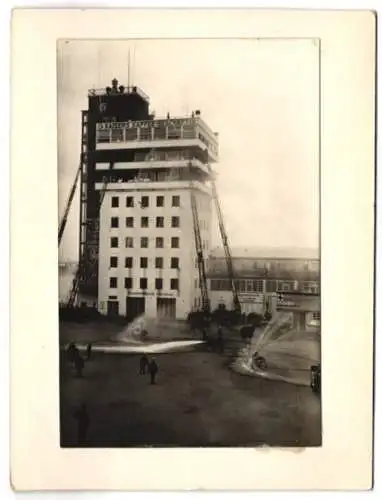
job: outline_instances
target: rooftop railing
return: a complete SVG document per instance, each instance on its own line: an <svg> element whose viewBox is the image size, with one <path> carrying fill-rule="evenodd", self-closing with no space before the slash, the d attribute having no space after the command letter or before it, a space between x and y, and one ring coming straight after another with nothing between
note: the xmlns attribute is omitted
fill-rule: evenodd
<svg viewBox="0 0 382 500"><path fill-rule="evenodd" d="M198 117L178 117L170 118L169 117L162 119L142 120L136 121L120 122L114 121L97 123L97 128L96 143L124 142L131 141L149 141L179 139L200 139L208 148L213 154L218 155L218 140L215 134L211 134L205 123Z"/></svg>

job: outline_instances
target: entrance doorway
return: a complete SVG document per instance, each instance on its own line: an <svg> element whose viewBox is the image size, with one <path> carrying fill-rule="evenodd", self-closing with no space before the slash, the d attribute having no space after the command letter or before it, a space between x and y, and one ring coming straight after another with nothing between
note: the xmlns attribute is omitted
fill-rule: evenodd
<svg viewBox="0 0 382 500"><path fill-rule="evenodd" d="M157 298L157 317L161 319L175 319L176 317L176 299L174 298Z"/></svg>
<svg viewBox="0 0 382 500"><path fill-rule="evenodd" d="M126 300L126 316L129 322L130 321L131 321L137 317L144 314L145 312L145 298L143 297L127 297Z"/></svg>
<svg viewBox="0 0 382 500"><path fill-rule="evenodd" d="M114 317L119 315L119 302L114 300L108 300L107 305L107 312L108 316L112 316Z"/></svg>

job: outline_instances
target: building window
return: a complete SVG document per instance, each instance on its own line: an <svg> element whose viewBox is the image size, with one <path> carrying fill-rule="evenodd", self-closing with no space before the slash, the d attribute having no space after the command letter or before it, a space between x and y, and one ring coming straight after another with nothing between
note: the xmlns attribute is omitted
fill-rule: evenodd
<svg viewBox="0 0 382 500"><path fill-rule="evenodd" d="M254 281L252 280L247 280L246 287L246 291L249 292L253 292L254 290Z"/></svg>
<svg viewBox="0 0 382 500"><path fill-rule="evenodd" d="M176 195L174 196L172 196L172 206L175 207L179 207L180 205L180 196Z"/></svg>
<svg viewBox="0 0 382 500"><path fill-rule="evenodd" d="M152 130L151 128L141 128L139 129L140 133L140 140L151 140L151 136Z"/></svg>
<svg viewBox="0 0 382 500"><path fill-rule="evenodd" d="M141 237L141 248L148 248L148 237Z"/></svg>
<svg viewBox="0 0 382 500"><path fill-rule="evenodd" d="M279 282L278 289L279 290L285 292L294 290L293 289L293 282L289 282L287 281L285 282Z"/></svg>
<svg viewBox="0 0 382 500"><path fill-rule="evenodd" d="M134 218L132 217L126 217L126 227L130 228L134 227Z"/></svg>
<svg viewBox="0 0 382 500"><path fill-rule="evenodd" d="M246 290L246 286L245 280L237 280L236 282L236 286L238 290L238 292L245 292Z"/></svg>
<svg viewBox="0 0 382 500"><path fill-rule="evenodd" d="M118 282L117 278L115 277L111 277L109 280L109 288L117 288Z"/></svg>
<svg viewBox="0 0 382 500"><path fill-rule="evenodd" d="M179 238L177 237L172 237L171 240L171 248L179 248Z"/></svg>
<svg viewBox="0 0 382 500"><path fill-rule="evenodd" d="M303 292L307 293L311 292L311 283L309 282L306 282L302 283L302 286L300 285L302 289Z"/></svg>
<svg viewBox="0 0 382 500"><path fill-rule="evenodd" d="M133 248L133 238L131 237L126 237L125 240L125 247L128 248Z"/></svg>
<svg viewBox="0 0 382 500"><path fill-rule="evenodd" d="M164 205L164 196L157 196L156 201L156 206L159 207L163 207Z"/></svg>
<svg viewBox="0 0 382 500"><path fill-rule="evenodd" d="M147 217L141 217L141 227L143 228L147 228L149 224L149 218Z"/></svg>
<svg viewBox="0 0 382 500"><path fill-rule="evenodd" d="M113 256L111 257L110 258L110 268L117 268L118 266L118 257Z"/></svg>
<svg viewBox="0 0 382 500"><path fill-rule="evenodd" d="M277 290L277 281L275 280L267 280L266 283L266 291L270 293L275 293Z"/></svg>
<svg viewBox="0 0 382 500"><path fill-rule="evenodd" d="M118 228L119 226L119 218L117 217L111 217L111 228Z"/></svg>
<svg viewBox="0 0 382 500"><path fill-rule="evenodd" d="M263 280L254 280L253 283L253 288L255 292L257 292L262 293L264 290L264 285Z"/></svg>
<svg viewBox="0 0 382 500"><path fill-rule="evenodd" d="M140 278L140 289L144 290L147 289L147 278Z"/></svg>
<svg viewBox="0 0 382 500"><path fill-rule="evenodd" d="M317 282L303 282L301 286L302 291L306 293L311 293L315 294L319 293L319 287Z"/></svg>
<svg viewBox="0 0 382 500"><path fill-rule="evenodd" d="M211 282L211 290L216 291L230 291L231 289L231 285L230 280L216 279L212 279Z"/></svg>
<svg viewBox="0 0 382 500"><path fill-rule="evenodd" d="M162 269L163 267L163 258L161 257L156 257L155 260L155 267L158 269Z"/></svg>
<svg viewBox="0 0 382 500"><path fill-rule="evenodd" d="M171 219L171 225L173 228L177 228L180 227L180 218L177 216L173 216Z"/></svg>
<svg viewBox="0 0 382 500"><path fill-rule="evenodd" d="M123 130L121 129L111 129L111 141L114 142L121 142L123 139Z"/></svg>
<svg viewBox="0 0 382 500"><path fill-rule="evenodd" d="M316 272L318 271L320 266L319 265L319 261L310 261L310 266L309 266L311 271L315 271Z"/></svg>
<svg viewBox="0 0 382 500"><path fill-rule="evenodd" d="M134 205L134 198L131 196L127 196L126 199L126 207L133 207Z"/></svg>
<svg viewBox="0 0 382 500"><path fill-rule="evenodd" d="M211 291L217 291L218 289L218 284L219 280L213 279L210 282L210 287Z"/></svg>
<svg viewBox="0 0 382 500"><path fill-rule="evenodd" d="M142 196L141 199L141 207L143 208L147 208L149 205L149 197L147 196Z"/></svg>
<svg viewBox="0 0 382 500"><path fill-rule="evenodd" d="M148 266L148 258L146 257L141 257L140 260L140 267L143 268L147 268Z"/></svg>
<svg viewBox="0 0 382 500"><path fill-rule="evenodd" d="M317 321L321 321L321 314L318 310L317 312L313 312L312 315L313 320Z"/></svg>
<svg viewBox="0 0 382 500"><path fill-rule="evenodd" d="M177 279L171 279L170 282L170 289L173 290L179 290L179 280Z"/></svg>
<svg viewBox="0 0 382 500"><path fill-rule="evenodd" d="M164 241L163 237L156 237L156 248L163 248L164 246Z"/></svg>
<svg viewBox="0 0 382 500"><path fill-rule="evenodd" d="M172 257L171 260L171 268L174 269L179 269L179 258L175 257Z"/></svg>
<svg viewBox="0 0 382 500"><path fill-rule="evenodd" d="M117 196L113 196L111 199L111 204L112 208L118 208L119 206L119 197Z"/></svg>
<svg viewBox="0 0 382 500"><path fill-rule="evenodd" d="M161 278L156 278L155 281L155 289L158 290L162 290L163 288L163 279Z"/></svg>
<svg viewBox="0 0 382 500"><path fill-rule="evenodd" d="M125 268L131 268L129 269L133 268L133 258L131 257L126 257L125 260Z"/></svg>
<svg viewBox="0 0 382 500"><path fill-rule="evenodd" d="M156 227L159 228L163 228L164 226L164 217L160 216L158 217L156 217Z"/></svg>
<svg viewBox="0 0 382 500"><path fill-rule="evenodd" d="M124 283L125 289L131 289L132 287L132 278L130 277L128 277L124 279Z"/></svg>
<svg viewBox="0 0 382 500"><path fill-rule="evenodd" d="M111 248L118 248L118 237L111 237L110 240L110 244Z"/></svg>

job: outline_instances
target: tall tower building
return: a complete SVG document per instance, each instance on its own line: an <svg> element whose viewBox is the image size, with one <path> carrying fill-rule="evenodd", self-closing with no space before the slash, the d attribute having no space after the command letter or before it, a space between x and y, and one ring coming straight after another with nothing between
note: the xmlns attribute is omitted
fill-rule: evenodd
<svg viewBox="0 0 382 500"><path fill-rule="evenodd" d="M149 317L185 318L189 311L200 306L200 293L191 198L191 191L195 194L203 252L206 257L210 248L212 201L209 182L211 174L210 165L218 160L218 137L202 119L199 110L190 116L157 118L149 113L149 98L137 87L125 88L114 79L111 86L106 89L89 91L89 110L83 113L83 128L80 255L85 256L79 289L80 301L97 302L100 313L125 315L132 317L143 313Z"/></svg>

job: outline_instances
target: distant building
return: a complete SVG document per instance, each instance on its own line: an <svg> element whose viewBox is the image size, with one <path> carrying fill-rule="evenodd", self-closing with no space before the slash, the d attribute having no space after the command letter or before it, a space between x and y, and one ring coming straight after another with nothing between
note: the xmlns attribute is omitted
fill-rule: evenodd
<svg viewBox="0 0 382 500"><path fill-rule="evenodd" d="M289 292L298 292L315 298L313 301L316 305L307 318L308 323L320 320L319 308L320 282L320 268L319 251L310 249L284 248L232 248L232 252L235 277L243 313L247 314L253 312L264 314L267 302L273 313L280 308L280 297ZM223 304L228 308L232 308L232 294L223 249L213 249L210 254L207 266L212 310Z"/></svg>

